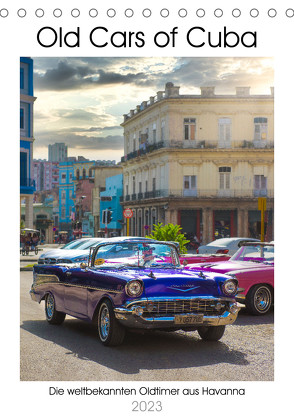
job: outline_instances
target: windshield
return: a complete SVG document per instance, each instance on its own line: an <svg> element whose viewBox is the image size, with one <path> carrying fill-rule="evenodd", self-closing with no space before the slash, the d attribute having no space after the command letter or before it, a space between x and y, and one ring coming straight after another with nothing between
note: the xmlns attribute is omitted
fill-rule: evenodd
<svg viewBox="0 0 294 418"><path fill-rule="evenodd" d="M120 242L113 244L103 244L99 247L95 257L94 263L95 267L104 268L116 268L131 267L150 268L148 267L157 268L172 268L180 266L178 254L176 248L172 245L161 243L133 242Z"/></svg>
<svg viewBox="0 0 294 418"><path fill-rule="evenodd" d="M255 244L257 245L252 245L242 246L231 258L231 260L248 261L262 262L273 263L274 261L274 245L263 245Z"/></svg>
<svg viewBox="0 0 294 418"><path fill-rule="evenodd" d="M90 239L85 241L77 248L82 249L88 249L92 246L99 245L97 244L103 240L101 239Z"/></svg>
<svg viewBox="0 0 294 418"><path fill-rule="evenodd" d="M89 239L80 239L72 241L71 242L64 245L61 249L74 249L78 248L82 245L89 241Z"/></svg>

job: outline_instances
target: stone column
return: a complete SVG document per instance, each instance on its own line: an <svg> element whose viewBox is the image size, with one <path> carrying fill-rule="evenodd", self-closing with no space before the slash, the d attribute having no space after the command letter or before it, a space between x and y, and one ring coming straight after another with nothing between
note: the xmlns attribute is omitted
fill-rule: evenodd
<svg viewBox="0 0 294 418"><path fill-rule="evenodd" d="M213 213L211 208L203 208L202 215L203 229L202 240L202 244L206 244L210 242L214 239L213 234Z"/></svg>
<svg viewBox="0 0 294 418"><path fill-rule="evenodd" d="M172 224L176 224L178 223L177 214L178 216L178 211L176 210L172 210L171 213L171 222Z"/></svg>
<svg viewBox="0 0 294 418"><path fill-rule="evenodd" d="M173 210L167 209L165 212L165 224L172 223L172 216Z"/></svg>
<svg viewBox="0 0 294 418"><path fill-rule="evenodd" d="M50 244L54 243L53 242L53 228L51 224L48 227L48 233L47 242Z"/></svg>
<svg viewBox="0 0 294 418"><path fill-rule="evenodd" d="M242 237L242 236L246 236L244 226L244 209L237 209L237 236Z"/></svg>
<svg viewBox="0 0 294 418"><path fill-rule="evenodd" d="M248 209L238 209L237 212L237 235L240 237L247 237L249 236L248 225Z"/></svg>
<svg viewBox="0 0 294 418"><path fill-rule="evenodd" d="M244 237L249 237L249 228L248 213L248 209L244 209L243 222L243 227Z"/></svg>
<svg viewBox="0 0 294 418"><path fill-rule="evenodd" d="M26 196L25 201L25 227L33 229L34 228L33 221L33 195L29 195L31 196Z"/></svg>
<svg viewBox="0 0 294 418"><path fill-rule="evenodd" d="M213 216L213 211L211 208L207 208L207 223L208 221L207 229L208 233L207 242L208 243L214 240L214 233Z"/></svg>

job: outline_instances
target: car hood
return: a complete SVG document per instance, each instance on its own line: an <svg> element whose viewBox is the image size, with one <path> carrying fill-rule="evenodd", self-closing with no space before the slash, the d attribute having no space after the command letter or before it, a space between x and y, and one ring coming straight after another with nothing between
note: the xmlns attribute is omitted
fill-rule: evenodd
<svg viewBox="0 0 294 418"><path fill-rule="evenodd" d="M78 250L63 250L61 254L58 254L57 258L61 258L63 259L67 258L72 259L81 256L87 256L89 253L90 252L89 249L82 250L76 249Z"/></svg>
<svg viewBox="0 0 294 418"><path fill-rule="evenodd" d="M126 280L139 279L144 282L144 291L146 297L168 297L211 296L218 297L222 295L220 291L220 284L229 277L209 272L204 274L182 269L145 269L141 272L137 272L126 271L123 275Z"/></svg>
<svg viewBox="0 0 294 418"><path fill-rule="evenodd" d="M86 255L90 254L89 253L89 249L83 250L75 249L77 250L71 249L73 250L68 249L70 250L63 249L65 250L55 249L57 250L52 250L47 252L43 254L39 257L46 258L63 258L61 259L68 258L72 259L70 258Z"/></svg>
<svg viewBox="0 0 294 418"><path fill-rule="evenodd" d="M189 264L186 269L195 271L200 270L204 272L210 271L211 272L216 272L224 274L239 270L256 269L264 268L266 264L257 262L245 261L234 261L227 260L229 261L224 261L207 263L193 264Z"/></svg>

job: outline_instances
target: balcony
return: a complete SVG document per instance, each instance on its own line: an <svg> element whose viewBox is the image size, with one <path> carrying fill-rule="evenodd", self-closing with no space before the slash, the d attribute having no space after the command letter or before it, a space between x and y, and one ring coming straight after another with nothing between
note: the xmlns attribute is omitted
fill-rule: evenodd
<svg viewBox="0 0 294 418"><path fill-rule="evenodd" d="M241 149L245 150L249 149L253 150L260 149L274 149L274 141L258 141L254 140L250 141L244 140L232 140L228 143L220 142L217 140L189 140L191 141L183 140L172 140L170 141L163 141L157 142L150 144L148 142L143 147L138 150L133 151L122 157L121 160L122 163L133 159L138 158L163 148L178 149L195 149L199 150L218 149Z"/></svg>
<svg viewBox="0 0 294 418"><path fill-rule="evenodd" d="M20 193L23 194L33 194L35 191L35 180L31 179L27 179L21 178L20 181Z"/></svg>
<svg viewBox="0 0 294 418"><path fill-rule="evenodd" d="M260 197L274 198L274 190L266 189L259 190L253 189L242 189L244 190L234 189L222 190L216 189L198 190L172 189L160 189L162 190L147 191L147 192L123 196L119 197L121 202L134 202L151 199L186 199L190 200L209 199L252 199Z"/></svg>
<svg viewBox="0 0 294 418"><path fill-rule="evenodd" d="M268 190L266 189L255 189L254 192L254 197L267 197L268 195Z"/></svg>

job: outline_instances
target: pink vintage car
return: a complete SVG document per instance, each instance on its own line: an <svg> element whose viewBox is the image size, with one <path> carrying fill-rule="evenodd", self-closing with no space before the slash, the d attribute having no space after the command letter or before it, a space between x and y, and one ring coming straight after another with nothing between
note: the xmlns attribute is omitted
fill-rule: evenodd
<svg viewBox="0 0 294 418"><path fill-rule="evenodd" d="M180 256L180 260L181 264L189 264L200 263L215 262L229 260L230 256L225 254L219 253L217 254L181 254Z"/></svg>
<svg viewBox="0 0 294 418"><path fill-rule="evenodd" d="M239 292L235 300L246 305L247 310L254 315L262 315L267 313L272 307L274 298L274 244L264 243L245 243L230 259L226 261L202 263L198 264L188 264L185 268L191 270L198 270L210 272L215 272L232 275L238 279L239 285Z"/></svg>

